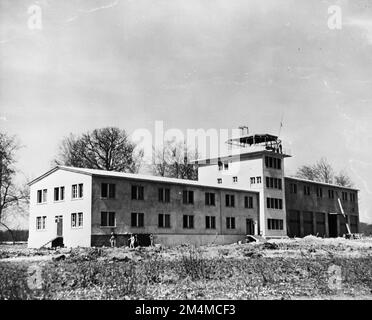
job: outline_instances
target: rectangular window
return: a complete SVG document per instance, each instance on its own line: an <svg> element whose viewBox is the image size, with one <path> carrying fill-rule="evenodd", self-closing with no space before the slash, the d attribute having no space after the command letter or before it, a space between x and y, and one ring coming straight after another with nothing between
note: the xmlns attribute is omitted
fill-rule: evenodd
<svg viewBox="0 0 372 320"><path fill-rule="evenodd" d="M267 201L267 208L274 209L282 209L283 207L283 203L282 199L274 198L269 198L268 196Z"/></svg>
<svg viewBox="0 0 372 320"><path fill-rule="evenodd" d="M236 183L238 182L238 177L234 176L233 178L233 182Z"/></svg>
<svg viewBox="0 0 372 320"><path fill-rule="evenodd" d="M166 202L166 203L170 202L170 189L166 188L160 188L158 189L159 197L159 202Z"/></svg>
<svg viewBox="0 0 372 320"><path fill-rule="evenodd" d="M82 227L83 225L83 213L79 212L81 213L78 213L78 227Z"/></svg>
<svg viewBox="0 0 372 320"><path fill-rule="evenodd" d="M290 193L295 194L297 194L297 185L295 183L291 183L290 186Z"/></svg>
<svg viewBox="0 0 372 320"><path fill-rule="evenodd" d="M205 205L211 206L215 206L215 193L206 192L205 195Z"/></svg>
<svg viewBox="0 0 372 320"><path fill-rule="evenodd" d="M183 193L183 204L193 204L194 202L194 192L190 190L184 190Z"/></svg>
<svg viewBox="0 0 372 320"><path fill-rule="evenodd" d="M205 217L206 219L205 221L206 225L206 229L215 229L216 227L215 221L215 216L207 216Z"/></svg>
<svg viewBox="0 0 372 320"><path fill-rule="evenodd" d="M72 199L82 198L83 196L83 184L76 184L72 185Z"/></svg>
<svg viewBox="0 0 372 320"><path fill-rule="evenodd" d="M227 217L226 220L226 228L229 229L235 229L235 217Z"/></svg>
<svg viewBox="0 0 372 320"><path fill-rule="evenodd" d="M132 185L132 193L131 191L132 196L132 200L144 200L144 187L142 186Z"/></svg>
<svg viewBox="0 0 372 320"><path fill-rule="evenodd" d="M356 202L356 195L354 193L350 193L350 201L352 202Z"/></svg>
<svg viewBox="0 0 372 320"><path fill-rule="evenodd" d="M131 226L133 227L137 227L139 228L144 227L144 213L138 213L132 212L131 215Z"/></svg>
<svg viewBox="0 0 372 320"><path fill-rule="evenodd" d="M317 197L322 198L323 197L322 188L321 187L317 187L316 190Z"/></svg>
<svg viewBox="0 0 372 320"><path fill-rule="evenodd" d="M183 215L183 228L186 229L193 229L194 227L194 216L192 215Z"/></svg>
<svg viewBox="0 0 372 320"><path fill-rule="evenodd" d="M335 198L334 197L334 190L330 190L329 188L328 193L328 197L331 199Z"/></svg>
<svg viewBox="0 0 372 320"><path fill-rule="evenodd" d="M81 213L72 213L71 216L71 226L72 228L81 227L83 226L83 213L79 212Z"/></svg>
<svg viewBox="0 0 372 320"><path fill-rule="evenodd" d="M78 185L78 196L79 198L83 198L83 184L82 183Z"/></svg>
<svg viewBox="0 0 372 320"><path fill-rule="evenodd" d="M41 217L36 217L36 230L41 230Z"/></svg>
<svg viewBox="0 0 372 320"><path fill-rule="evenodd" d="M101 212L101 226L104 227L115 227L116 225L115 212Z"/></svg>
<svg viewBox="0 0 372 320"><path fill-rule="evenodd" d="M36 230L45 230L46 228L46 216L41 216L43 217L36 217Z"/></svg>
<svg viewBox="0 0 372 320"><path fill-rule="evenodd" d="M225 203L226 207L234 207L235 205L235 196L233 195L226 194L225 197Z"/></svg>
<svg viewBox="0 0 372 320"><path fill-rule="evenodd" d="M268 188L272 188L281 190L282 188L282 180L280 178L266 177L266 187Z"/></svg>
<svg viewBox="0 0 372 320"><path fill-rule="evenodd" d="M260 177L256 177L257 184L259 184L263 181L261 181L261 177L259 176Z"/></svg>
<svg viewBox="0 0 372 320"><path fill-rule="evenodd" d="M64 188L63 186L61 187L55 187L54 190L54 201L63 201L64 199Z"/></svg>
<svg viewBox="0 0 372 320"><path fill-rule="evenodd" d="M42 202L45 203L47 202L47 189L43 189L42 196Z"/></svg>
<svg viewBox="0 0 372 320"><path fill-rule="evenodd" d="M253 208L253 197L249 196L245 196L244 199L244 207L247 208Z"/></svg>
<svg viewBox="0 0 372 320"><path fill-rule="evenodd" d="M37 203L42 203L42 190L38 190L37 193Z"/></svg>
<svg viewBox="0 0 372 320"><path fill-rule="evenodd" d="M78 193L77 184L73 184L75 185L72 185L72 199L76 199L78 195Z"/></svg>
<svg viewBox="0 0 372 320"><path fill-rule="evenodd" d="M161 228L170 228L170 214L159 214L158 217L158 227Z"/></svg>
<svg viewBox="0 0 372 320"><path fill-rule="evenodd" d="M265 166L268 168L272 168L280 170L281 168L281 159L277 158L276 158L265 156Z"/></svg>
<svg viewBox="0 0 372 320"><path fill-rule="evenodd" d="M72 213L71 216L71 227L73 228L77 227L77 213Z"/></svg>
<svg viewBox="0 0 372 320"><path fill-rule="evenodd" d="M271 230L283 230L283 220L281 219L269 219L267 220L268 222L268 229Z"/></svg>
<svg viewBox="0 0 372 320"><path fill-rule="evenodd" d="M218 184L222 184L222 179L220 178L218 178L217 181Z"/></svg>
<svg viewBox="0 0 372 320"><path fill-rule="evenodd" d="M111 198L109 199L114 199L116 195L116 185L111 183L101 183L101 198L106 199Z"/></svg>
<svg viewBox="0 0 372 320"><path fill-rule="evenodd" d="M59 189L60 188L56 187L54 189L54 201L59 201Z"/></svg>
<svg viewBox="0 0 372 320"><path fill-rule="evenodd" d="M251 184L255 184L256 180L255 177L250 177L250 182Z"/></svg>
<svg viewBox="0 0 372 320"><path fill-rule="evenodd" d="M348 196L347 192L342 192L342 200L347 201L348 200Z"/></svg>
<svg viewBox="0 0 372 320"><path fill-rule="evenodd" d="M310 186L304 186L304 195L310 195Z"/></svg>

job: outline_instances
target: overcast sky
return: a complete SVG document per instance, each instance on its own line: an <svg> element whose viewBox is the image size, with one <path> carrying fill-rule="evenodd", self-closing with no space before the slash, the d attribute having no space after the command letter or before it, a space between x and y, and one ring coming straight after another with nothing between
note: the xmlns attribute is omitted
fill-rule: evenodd
<svg viewBox="0 0 372 320"><path fill-rule="evenodd" d="M281 137L294 156L286 161L286 174L293 174L299 165L313 163L325 156L337 170L346 169L360 190L360 216L362 221L372 222L372 129L372 8L370 0L335 1L281 0L132 0L22 1L0 0L0 129L17 135L25 147L20 151L18 166L28 178L33 178L49 169L59 141L71 132L78 134L96 128L111 125L126 129L130 133L139 128L147 128L152 131L156 120L163 120L165 128L193 129L225 128L231 129L243 124L248 125L251 131L278 134L280 119L284 117ZM28 7L36 2L42 10L42 30L28 29ZM342 9L342 30L328 28L328 7L336 4Z"/></svg>

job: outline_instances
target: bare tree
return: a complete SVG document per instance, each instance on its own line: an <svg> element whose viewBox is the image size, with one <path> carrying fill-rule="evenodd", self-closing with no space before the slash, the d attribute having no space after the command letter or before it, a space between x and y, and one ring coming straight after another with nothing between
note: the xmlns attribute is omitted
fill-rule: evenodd
<svg viewBox="0 0 372 320"><path fill-rule="evenodd" d="M189 162L197 158L197 152L189 149L181 142L170 141L166 141L162 149L160 150L154 150L154 162L152 168L154 174L160 176L177 178L182 179L197 180L198 176L197 166Z"/></svg>
<svg viewBox="0 0 372 320"><path fill-rule="evenodd" d="M334 171L331 165L332 164L329 164L326 158L322 158L316 163L315 167L316 169L316 173L318 177L319 181L327 183L333 183L334 181Z"/></svg>
<svg viewBox="0 0 372 320"><path fill-rule="evenodd" d="M97 129L78 136L72 134L64 139L60 145L60 150L55 163L62 165L112 171L137 173L141 165L143 154L142 150L136 150L136 144L130 141L126 132L118 128L112 127Z"/></svg>
<svg viewBox="0 0 372 320"><path fill-rule="evenodd" d="M29 197L27 186L20 187L15 184L16 169L14 165L16 161L14 157L20 146L15 137L7 135L6 133L0 132L0 224L4 226L11 234L14 242L13 232L4 222L5 216L9 211L10 208L14 206L20 206L22 202L27 202Z"/></svg>
<svg viewBox="0 0 372 320"><path fill-rule="evenodd" d="M296 176L300 178L316 181L318 177L317 176L315 167L310 165L302 165L297 171Z"/></svg>
<svg viewBox="0 0 372 320"><path fill-rule="evenodd" d="M335 175L335 172L330 163L325 158L321 158L316 164L312 165L304 165L300 167L297 171L296 176L300 178L321 182L328 183L334 183L338 185L348 187L352 186L352 182L348 175L342 170L338 175Z"/></svg>
<svg viewBox="0 0 372 320"><path fill-rule="evenodd" d="M346 172L342 170L339 174L335 176L335 183L340 186L349 187L353 187L353 183L351 179L347 174Z"/></svg>

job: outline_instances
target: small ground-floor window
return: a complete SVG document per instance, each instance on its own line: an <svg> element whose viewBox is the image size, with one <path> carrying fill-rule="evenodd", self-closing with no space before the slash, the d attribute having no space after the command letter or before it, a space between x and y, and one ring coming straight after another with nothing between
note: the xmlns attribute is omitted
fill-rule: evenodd
<svg viewBox="0 0 372 320"><path fill-rule="evenodd" d="M46 216L38 216L40 217L36 217L36 230L45 230L46 228Z"/></svg>
<svg viewBox="0 0 372 320"><path fill-rule="evenodd" d="M161 228L169 228L171 227L170 222L170 214L159 214L158 217L158 227Z"/></svg>
<svg viewBox="0 0 372 320"><path fill-rule="evenodd" d="M235 229L235 217L227 217L226 220L226 228L229 229Z"/></svg>
<svg viewBox="0 0 372 320"><path fill-rule="evenodd" d="M73 228L78 227L82 227L83 225L83 213L79 212L81 213L72 213L71 216L71 225Z"/></svg>
<svg viewBox="0 0 372 320"><path fill-rule="evenodd" d="M215 216L208 216L204 217L206 218L206 229L216 229L216 222L215 224L216 219Z"/></svg>
<svg viewBox="0 0 372 320"><path fill-rule="evenodd" d="M186 229L193 229L194 227L194 216L192 215L183 215L183 228Z"/></svg>

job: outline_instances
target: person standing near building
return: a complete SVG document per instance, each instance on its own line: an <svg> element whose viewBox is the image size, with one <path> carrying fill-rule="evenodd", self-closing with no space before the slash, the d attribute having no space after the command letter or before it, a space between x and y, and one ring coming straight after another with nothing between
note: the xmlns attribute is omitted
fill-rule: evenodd
<svg viewBox="0 0 372 320"><path fill-rule="evenodd" d="M134 248L135 238L133 234L131 234L129 241L130 239L130 245L129 246L130 248Z"/></svg>
<svg viewBox="0 0 372 320"><path fill-rule="evenodd" d="M111 247L116 247L116 237L112 231L111 234L110 241Z"/></svg>
<svg viewBox="0 0 372 320"><path fill-rule="evenodd" d="M150 246L153 247L154 245L154 237L152 233L151 233L149 237L150 239Z"/></svg>

